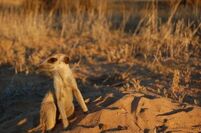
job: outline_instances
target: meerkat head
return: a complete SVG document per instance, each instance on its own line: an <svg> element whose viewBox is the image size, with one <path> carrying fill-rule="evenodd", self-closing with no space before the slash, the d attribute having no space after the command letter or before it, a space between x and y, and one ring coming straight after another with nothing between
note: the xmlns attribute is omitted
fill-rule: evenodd
<svg viewBox="0 0 201 133"><path fill-rule="evenodd" d="M39 70L44 72L53 73L57 71L62 69L63 68L67 68L65 67L69 65L69 57L65 56L67 55L61 54L55 54L51 56L45 60L40 64L38 66Z"/></svg>

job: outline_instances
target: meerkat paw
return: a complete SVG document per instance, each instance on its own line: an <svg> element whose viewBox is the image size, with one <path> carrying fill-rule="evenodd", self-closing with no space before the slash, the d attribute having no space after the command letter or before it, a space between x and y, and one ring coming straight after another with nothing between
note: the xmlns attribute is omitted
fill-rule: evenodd
<svg viewBox="0 0 201 133"><path fill-rule="evenodd" d="M83 110L84 113L88 113L88 108L86 108L84 109Z"/></svg>
<svg viewBox="0 0 201 133"><path fill-rule="evenodd" d="M68 128L69 124L68 120L64 120L66 121L63 121L63 128L66 129Z"/></svg>
<svg viewBox="0 0 201 133"><path fill-rule="evenodd" d="M86 115L89 114L89 111L87 111L83 113Z"/></svg>

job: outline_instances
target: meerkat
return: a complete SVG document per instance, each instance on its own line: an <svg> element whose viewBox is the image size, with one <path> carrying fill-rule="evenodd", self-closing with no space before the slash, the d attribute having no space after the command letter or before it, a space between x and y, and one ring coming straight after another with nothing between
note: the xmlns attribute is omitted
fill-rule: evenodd
<svg viewBox="0 0 201 133"><path fill-rule="evenodd" d="M88 112L88 109L85 103L82 95L78 87L75 79L69 65L69 59L66 55L62 54L55 54L48 58L39 65L40 70L48 73L53 79L54 90L56 105L57 105L59 114L62 120L64 130L65 129L69 126L69 124L68 117L72 115L74 112L73 95L76 98L83 111L84 112ZM55 123L55 121L53 122L51 122L51 124Z"/></svg>

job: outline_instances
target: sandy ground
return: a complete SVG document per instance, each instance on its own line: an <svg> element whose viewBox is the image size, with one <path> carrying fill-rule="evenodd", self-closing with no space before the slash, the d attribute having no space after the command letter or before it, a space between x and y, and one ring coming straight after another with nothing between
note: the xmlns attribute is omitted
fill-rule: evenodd
<svg viewBox="0 0 201 133"><path fill-rule="evenodd" d="M61 121L57 121L56 125L52 132L75 133L102 133L117 132L124 133L142 132L146 133L159 132L179 132L177 133L186 132L201 132L201 107L185 102L180 103L176 101L157 94L153 91L155 90L154 86L162 87L168 87L170 83L170 79L150 72L144 68L136 65L131 72L133 77L140 79L145 79L141 82L148 90L138 91L132 86L126 88L124 80L120 79L118 74L131 67L124 65L107 64L107 65L89 67L85 66L79 70L76 71L76 75L79 87L87 103L89 110L89 114L84 114L75 100L75 114L70 119L70 127L66 130L63 131ZM0 69L0 92L1 96L0 100L0 133L16 133L27 132L27 130L36 126L39 122L39 115L40 103L44 95L52 85L51 79L40 75L34 74L26 75L22 73L15 75L12 68L8 66L2 66Z"/></svg>

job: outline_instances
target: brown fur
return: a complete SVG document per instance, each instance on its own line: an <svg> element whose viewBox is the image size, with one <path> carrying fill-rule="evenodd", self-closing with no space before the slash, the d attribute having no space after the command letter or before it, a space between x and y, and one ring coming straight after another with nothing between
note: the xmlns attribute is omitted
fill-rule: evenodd
<svg viewBox="0 0 201 133"><path fill-rule="evenodd" d="M48 93L44 99L41 106L40 117L40 125L34 129L29 131L31 131L40 129L47 130L51 130L54 126L56 122L56 105L57 105L60 117L61 117L64 129L65 128L69 127L69 122L67 118L73 114L74 112L73 96L76 96L75 97L82 108L84 113L85 112L89 111L88 110L81 93L78 88L77 85L76 81L70 68L68 62L69 62L69 58L63 54L55 54L47 59L42 63L39 66L40 70L41 70L48 73L49 74L53 77L54 87L54 88L53 92L48 92ZM55 101L54 98L54 94L55 96Z"/></svg>
<svg viewBox="0 0 201 133"><path fill-rule="evenodd" d="M40 115L40 124L36 127L28 131L29 132L34 132L38 130L42 130L42 132L45 132L45 130L50 130L55 127L56 121L56 107L53 94L50 90L45 96L41 104Z"/></svg>

